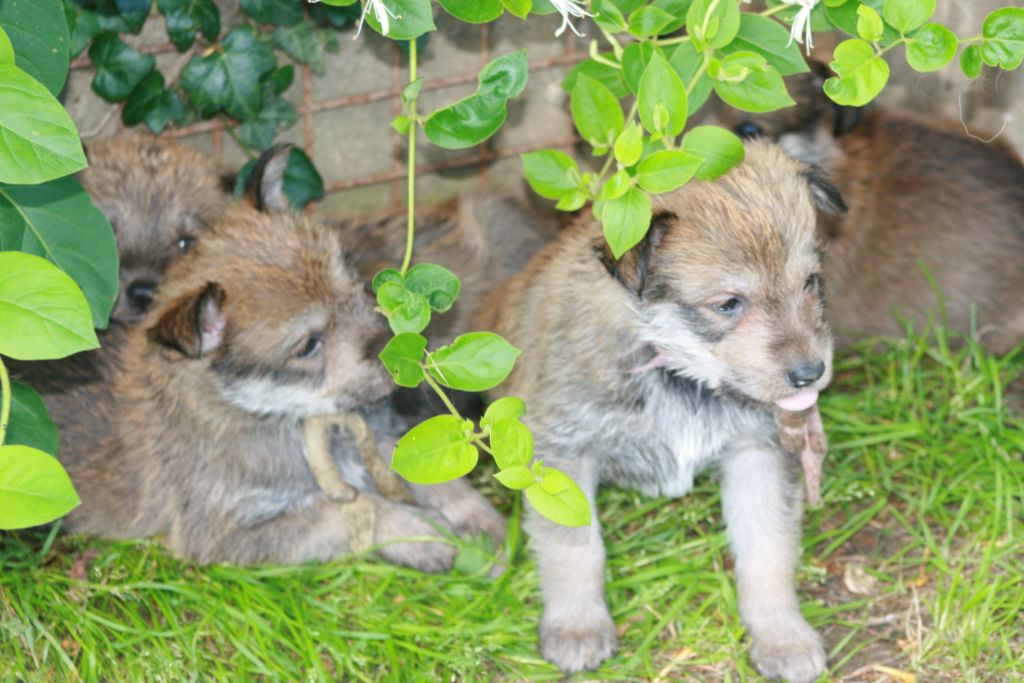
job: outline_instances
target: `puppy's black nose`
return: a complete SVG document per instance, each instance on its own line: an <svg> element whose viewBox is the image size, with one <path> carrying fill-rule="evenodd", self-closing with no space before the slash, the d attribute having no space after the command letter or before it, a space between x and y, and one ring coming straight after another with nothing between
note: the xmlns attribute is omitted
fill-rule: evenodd
<svg viewBox="0 0 1024 683"><path fill-rule="evenodd" d="M133 309L139 311L143 311L147 310L153 299L157 286L155 282L144 280L134 280L128 286L126 292L128 302Z"/></svg>
<svg viewBox="0 0 1024 683"><path fill-rule="evenodd" d="M787 377L790 383L796 388L801 388L811 384L817 380L824 374L826 367L824 361L805 361L795 364L787 373Z"/></svg>

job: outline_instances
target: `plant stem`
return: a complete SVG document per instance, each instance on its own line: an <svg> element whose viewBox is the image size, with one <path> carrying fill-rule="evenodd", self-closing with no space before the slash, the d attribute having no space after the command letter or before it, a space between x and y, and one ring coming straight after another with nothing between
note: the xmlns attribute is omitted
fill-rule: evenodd
<svg viewBox="0 0 1024 683"><path fill-rule="evenodd" d="M695 73L690 83L686 86L685 90L688 98L689 97L700 79L707 69L709 62L708 52L705 52L703 56L703 60L701 65Z"/></svg>
<svg viewBox="0 0 1024 683"><path fill-rule="evenodd" d="M407 176L408 180L407 199L407 237L406 248L401 270L403 276L408 270L412 256L414 240L415 220L415 159L417 128L416 121L416 99L412 98L408 103L409 115L413 122L409 127ZM417 78L417 47L416 40L409 41L409 83L415 82Z"/></svg>
<svg viewBox="0 0 1024 683"><path fill-rule="evenodd" d="M453 416L463 419L460 414L442 388L430 374L426 364L421 363L424 373L424 378L427 383L435 392L439 396L446 407Z"/></svg>
<svg viewBox="0 0 1024 683"><path fill-rule="evenodd" d="M0 392L2 392L2 399L0 399L0 447L4 444L8 425L11 405L11 390L9 378L7 370L1 358L0 359Z"/></svg>
<svg viewBox="0 0 1024 683"><path fill-rule="evenodd" d="M794 6L783 3L759 13L760 16L769 17L781 12L788 8L792 8Z"/></svg>

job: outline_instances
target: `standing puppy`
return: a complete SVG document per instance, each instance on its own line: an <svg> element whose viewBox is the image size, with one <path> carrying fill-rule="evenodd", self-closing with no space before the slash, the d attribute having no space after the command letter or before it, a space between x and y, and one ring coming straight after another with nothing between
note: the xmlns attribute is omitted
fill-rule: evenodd
<svg viewBox="0 0 1024 683"><path fill-rule="evenodd" d="M699 470L717 466L722 476L724 513L735 557L741 616L751 637L754 662L765 674L799 682L813 681L826 665L820 638L801 616L794 584L802 512L793 468L778 445L772 406L796 411L812 406L831 377L832 340L824 318L814 207L842 211L841 199L819 172L791 159L773 145L749 144L745 163L714 183L694 182L676 192L654 197L654 219L646 239L617 262L611 257L595 220L584 220L538 255L526 270L493 296L481 322L524 349L512 377L501 389L526 400L539 458L569 474L584 490L594 512L589 527L566 529L531 513L528 523L538 560L544 604L539 633L541 654L567 672L595 668L616 650L616 631L604 598L605 557L594 497L599 483L630 486L651 495L683 496Z"/></svg>

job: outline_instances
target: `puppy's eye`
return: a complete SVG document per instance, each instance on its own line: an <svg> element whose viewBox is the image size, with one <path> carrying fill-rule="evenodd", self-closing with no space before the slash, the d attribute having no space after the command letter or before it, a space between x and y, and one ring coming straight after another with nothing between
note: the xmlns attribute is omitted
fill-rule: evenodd
<svg viewBox="0 0 1024 683"><path fill-rule="evenodd" d="M756 124L749 121L741 123L734 128L734 132L742 138L747 139L758 137L763 134L763 130Z"/></svg>
<svg viewBox="0 0 1024 683"><path fill-rule="evenodd" d="M315 334L310 336L301 350L295 354L295 358L304 359L308 359L318 356L322 350L324 343L324 339L322 334Z"/></svg>
<svg viewBox="0 0 1024 683"><path fill-rule="evenodd" d="M820 275L816 273L809 276L805 282L805 289L808 291L815 291L819 290L822 284L822 279Z"/></svg>
<svg viewBox="0 0 1024 683"><path fill-rule="evenodd" d="M195 247L197 243L196 238L191 236L183 236L178 239L176 244L179 251L183 253L188 251Z"/></svg>
<svg viewBox="0 0 1024 683"><path fill-rule="evenodd" d="M734 317L742 313L744 309L744 303L742 299L735 296L710 304L710 308L715 312L721 315L729 317Z"/></svg>

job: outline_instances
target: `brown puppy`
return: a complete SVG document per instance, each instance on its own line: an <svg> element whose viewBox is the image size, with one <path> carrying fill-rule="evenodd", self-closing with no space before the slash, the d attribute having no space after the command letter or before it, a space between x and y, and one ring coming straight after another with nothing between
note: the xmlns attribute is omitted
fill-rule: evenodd
<svg viewBox="0 0 1024 683"><path fill-rule="evenodd" d="M940 308L940 299L921 266L935 279L950 327L963 331L972 330L971 306L976 306L978 329L987 348L1003 353L1024 339L1024 164L1000 141L986 144L965 135L959 126L930 124L910 116L877 109L855 110L834 105L820 92L823 73L819 71L789 81L799 106L767 115L723 114L740 134L772 137L797 159L820 165L835 181L849 207L849 213L822 221L828 240L824 270L830 322L843 342L871 334L902 335L903 327L893 310L919 327Z"/></svg>
<svg viewBox="0 0 1024 683"><path fill-rule="evenodd" d="M352 549L354 538L369 538L387 559L430 571L449 567L455 550L444 542L395 542L402 538L439 536L435 527L467 531L503 528L500 516L464 482L412 490L417 500L434 511L390 502L369 489L355 448L347 443L332 451L337 465L373 510L372 519L354 520L344 506L321 491L304 458L303 420L361 409L370 425L392 426L389 409L375 405L392 387L376 355L386 338L384 318L376 314L360 280L345 262L345 251L337 233L304 217L284 212L263 213L242 204L206 232L191 256L172 267L146 319L129 331L113 379L45 398L62 434L61 458L84 502L66 518L68 529L114 537L162 535L175 553L204 562L298 562L334 558ZM275 148L254 173L254 184L264 196L279 193L286 155Z"/></svg>
<svg viewBox="0 0 1024 683"><path fill-rule="evenodd" d="M654 197L654 220L646 239L617 262L610 256L597 221L585 219L536 256L525 271L495 292L481 313L480 326L497 331L524 350L513 373L500 390L525 399L538 457L569 474L587 494L593 513L589 528L562 528L531 512L527 523L537 555L544 603L539 632L541 654L567 672L594 668L615 651L616 629L604 600L605 557L594 497L600 482L628 486L653 495L684 495L698 471L715 465L721 470L724 512L734 552L741 616L753 641L751 655L764 674L802 682L813 681L826 665L821 639L801 616L793 582L800 537L800 497L795 484L795 463L780 450L773 414L775 406L792 411L810 408L831 378L832 340L824 318L814 207L842 211L841 200L819 171L792 160L775 146L757 142L748 145L746 162L714 183L693 182L678 191Z"/></svg>

